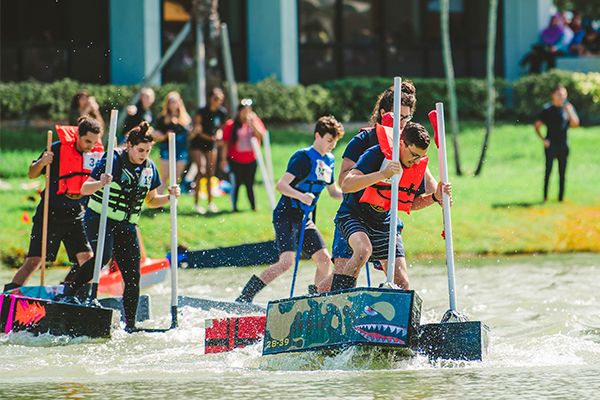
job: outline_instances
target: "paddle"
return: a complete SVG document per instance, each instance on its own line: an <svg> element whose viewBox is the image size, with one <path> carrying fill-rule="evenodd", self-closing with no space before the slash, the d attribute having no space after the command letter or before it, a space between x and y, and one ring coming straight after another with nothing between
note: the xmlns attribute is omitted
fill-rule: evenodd
<svg viewBox="0 0 600 400"><path fill-rule="evenodd" d="M106 234L108 207L110 192L110 185L103 186L103 193L101 214L99 223L98 240L95 255L94 273L91 294L84 304L87 305L96 305L99 280L103 257ZM106 163L105 174L112 174L113 166L115 138L117 129L118 117L118 110L111 110L111 115L108 142L108 147L106 155Z"/></svg>
<svg viewBox="0 0 600 400"><path fill-rule="evenodd" d="M254 135L250 140L253 151L256 157L263 180L267 194L268 199L272 210L274 210L276 206L275 196L273 183L270 180L269 175L260 149L258 140Z"/></svg>
<svg viewBox="0 0 600 400"><path fill-rule="evenodd" d="M446 244L446 258L448 274L448 281L450 309L446 312L442 318L442 322L464 322L469 321L467 317L457 311L456 298L456 292L454 266L454 257L450 208L450 198L445 192L443 195L444 236ZM444 183L448 183L448 174L446 150L443 103L436 103L436 111L432 111L428 114L434 130L434 140L438 149L438 154L440 173L440 180Z"/></svg>
<svg viewBox="0 0 600 400"><path fill-rule="evenodd" d="M150 332L165 332L178 327L178 323L177 316L178 312L177 277L178 259L177 242L177 197L174 195L170 195L171 238L171 257L170 261L171 267L171 315L172 319L170 327L166 329L154 328L137 328L137 331ZM169 178L171 186L177 185L176 154L176 137L175 132L170 131L168 135L169 147Z"/></svg>
<svg viewBox="0 0 600 400"><path fill-rule="evenodd" d="M43 220L42 237L41 260L41 286L45 286L45 279L46 261L47 251L48 229L49 198L50 187L50 170L51 164L46 165L45 190L44 197ZM47 138L47 152L51 152L52 140L52 131L48 129Z"/></svg>
<svg viewBox="0 0 600 400"><path fill-rule="evenodd" d="M397 173L392 176L391 191L390 230L389 236L388 259L388 267L386 281L386 286L390 287L393 283L396 253L397 227L396 219L398 218L398 189L400 177ZM393 126L393 136L392 161L397 162L399 161L400 118L401 113L400 109L401 103L401 77L394 77L394 103L393 108L395 116Z"/></svg>
<svg viewBox="0 0 600 400"><path fill-rule="evenodd" d="M302 207L304 210L304 214L299 236L299 241L296 254L294 272L292 281L290 295L290 299L293 295L297 273L303 243L305 231L306 224L312 207L302 203Z"/></svg>

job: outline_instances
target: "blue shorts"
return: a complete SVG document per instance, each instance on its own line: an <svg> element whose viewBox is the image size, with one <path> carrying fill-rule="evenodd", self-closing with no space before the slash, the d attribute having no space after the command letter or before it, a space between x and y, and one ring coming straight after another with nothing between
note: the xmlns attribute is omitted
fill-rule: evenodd
<svg viewBox="0 0 600 400"><path fill-rule="evenodd" d="M337 215L335 220L336 228L334 235L333 253L332 258L340 257L345 258L351 258L353 251L347 241L352 234L358 232L364 232L370 239L373 250L369 262L375 262L388 259L389 231L384 229L372 227L359 217L349 213L342 213ZM403 245L401 237L401 231L403 227L402 221L398 217L398 229L396 237L396 258L401 257L405 257ZM337 241L336 234L339 234Z"/></svg>
<svg viewBox="0 0 600 400"><path fill-rule="evenodd" d="M275 212L273 221L276 235L276 242L280 253L291 251L297 252L300 232L301 223L289 218L289 213L285 212ZM309 219L306 223L302 248L302 252L307 258L311 258L315 253L322 249L326 248L326 244L319 231L313 221Z"/></svg>
<svg viewBox="0 0 600 400"><path fill-rule="evenodd" d="M188 160L188 153L187 149L183 148L185 149L176 148L176 161L183 161L187 162ZM162 149L161 147L160 152L160 159L163 160L169 160L169 152L168 148L166 149Z"/></svg>

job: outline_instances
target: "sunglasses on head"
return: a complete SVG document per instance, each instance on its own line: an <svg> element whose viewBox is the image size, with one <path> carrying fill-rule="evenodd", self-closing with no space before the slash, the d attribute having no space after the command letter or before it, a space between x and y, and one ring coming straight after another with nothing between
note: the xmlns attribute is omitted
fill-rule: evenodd
<svg viewBox="0 0 600 400"><path fill-rule="evenodd" d="M253 100L248 98L244 99L242 99L240 103L243 106L252 106L253 104Z"/></svg>

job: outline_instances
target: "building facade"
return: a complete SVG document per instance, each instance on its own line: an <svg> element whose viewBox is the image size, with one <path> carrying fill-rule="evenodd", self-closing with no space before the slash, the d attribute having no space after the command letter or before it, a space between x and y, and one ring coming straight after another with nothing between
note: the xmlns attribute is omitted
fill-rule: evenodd
<svg viewBox="0 0 600 400"><path fill-rule="evenodd" d="M274 74L284 84L308 84L349 76L376 76L443 77L440 23L440 0L219 0L219 18L228 24L236 80L255 82ZM14 0L1 2L1 81L19 81L32 78L42 81L70 78L89 83L137 84L141 82L159 62L163 54L193 13L191 0L62 0L58 1ZM499 0L495 76L516 79L521 74L519 62L548 22L551 0ZM455 75L459 77L485 77L488 4L487 0L450 0L450 32ZM153 83L193 80L195 69L196 37L193 29ZM218 50L207 56L207 65L218 68L220 58ZM207 27L205 38L210 39L210 31Z"/></svg>

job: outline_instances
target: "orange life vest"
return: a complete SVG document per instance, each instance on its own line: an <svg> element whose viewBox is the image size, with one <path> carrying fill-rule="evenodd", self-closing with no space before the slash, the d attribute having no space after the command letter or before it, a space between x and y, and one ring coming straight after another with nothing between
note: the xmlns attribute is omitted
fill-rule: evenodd
<svg viewBox="0 0 600 400"><path fill-rule="evenodd" d="M398 191L398 209L405 212L410 213L410 209L425 173L428 161L428 157L424 157L418 164L414 164L409 168L404 168L399 182ZM365 202L378 207L388 210L391 208L391 180L389 181L382 181L367 187L361 197L360 202ZM392 160L392 149L393 137L392 128L378 124L376 126L376 133L380 147L386 159Z"/></svg>
<svg viewBox="0 0 600 400"><path fill-rule="evenodd" d="M81 198L81 187L87 179L95 166L103 156L104 150L102 143L99 141L89 153L79 153L76 148L76 143L78 132L78 126L65 126L55 125L61 144L59 168L58 189L57 194L65 193L70 198Z"/></svg>

